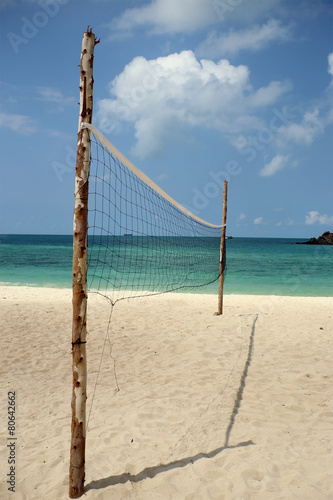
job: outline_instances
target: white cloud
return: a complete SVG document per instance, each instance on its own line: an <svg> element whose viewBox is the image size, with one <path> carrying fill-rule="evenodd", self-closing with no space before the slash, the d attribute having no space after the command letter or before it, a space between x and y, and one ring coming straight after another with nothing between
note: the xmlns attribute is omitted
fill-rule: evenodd
<svg viewBox="0 0 333 500"><path fill-rule="evenodd" d="M276 155L269 163L265 165L263 169L260 172L260 176L264 177L268 177L273 175L280 170L284 169L288 165L289 155Z"/></svg>
<svg viewBox="0 0 333 500"><path fill-rule="evenodd" d="M321 215L318 211L309 211L305 218L305 224L308 225L318 224L323 225L333 225L333 216L329 216L325 214Z"/></svg>
<svg viewBox="0 0 333 500"><path fill-rule="evenodd" d="M249 104L254 107L260 107L270 105L277 101L283 94L292 90L293 86L290 81L287 80L282 82L277 81L273 81L269 83L266 87L262 87L248 97Z"/></svg>
<svg viewBox="0 0 333 500"><path fill-rule="evenodd" d="M161 174L157 176L155 180L157 181L161 181L165 180L169 178L169 175L165 173L161 173Z"/></svg>
<svg viewBox="0 0 333 500"><path fill-rule="evenodd" d="M73 98L65 98L62 93L62 92L54 88L50 87L38 87L36 88L36 92L38 95L40 100L57 103L64 104L71 102L75 99Z"/></svg>
<svg viewBox="0 0 333 500"><path fill-rule="evenodd" d="M189 33L206 26L220 22L214 7L213 2L207 2L207 0L152 0L151 2L141 7L128 9L119 17L113 20L110 27L114 31L119 34L129 34L137 27L150 27L152 33L156 34L171 33Z"/></svg>
<svg viewBox="0 0 333 500"><path fill-rule="evenodd" d="M324 120L320 117L318 108L317 108L310 112L306 112L301 122L302 123L290 123L286 126L281 126L278 131L277 136L277 143L280 147L284 147L288 143L293 143L301 145L311 145L315 138L324 131Z"/></svg>
<svg viewBox="0 0 333 500"><path fill-rule="evenodd" d="M254 219L254 224L257 225L263 224L263 219L264 221L263 217L259 217Z"/></svg>
<svg viewBox="0 0 333 500"><path fill-rule="evenodd" d="M0 126L2 126L24 135L29 135L36 132L37 128L35 125L34 120L29 117L30 116L23 115L4 113L0 113Z"/></svg>
<svg viewBox="0 0 333 500"><path fill-rule="evenodd" d="M252 51L258 51L264 49L273 42L284 42L291 39L291 28L288 26L282 26L279 21L273 19L261 26L256 26L238 31L231 31L227 34L220 35L215 32L210 33L205 41L200 44L196 52L201 56L213 58L229 55L234 55L243 50Z"/></svg>
<svg viewBox="0 0 333 500"><path fill-rule="evenodd" d="M226 20L239 20L248 24L253 24L256 18L269 12L271 16L273 7L281 2L281 0L241 0L237 2L221 0L151 0L150 2L140 7L130 8L118 17L113 19L110 25L111 33L111 37L118 37L131 35L136 28L149 28L152 34L160 34L189 33L206 28L213 25L219 25Z"/></svg>
<svg viewBox="0 0 333 500"><path fill-rule="evenodd" d="M216 7L217 13L221 12L218 8L219 4L221 6L222 16L219 14L220 21L229 20L242 22L247 25L255 24L256 19L266 16L273 17L277 11L274 7L277 6L278 10L282 0L213 0L213 3ZM223 11L226 13L223 17Z"/></svg>
<svg viewBox="0 0 333 500"><path fill-rule="evenodd" d="M331 79L329 87L330 91L332 91L333 85L333 52L331 52L328 56L328 72L331 77ZM328 120L329 123L333 121L332 118L332 116L330 116L329 115ZM332 114L333 112L332 108L331 107L330 114Z"/></svg>
<svg viewBox="0 0 333 500"><path fill-rule="evenodd" d="M246 218L246 214L244 213L240 213L240 214L237 220L239 222L245 219Z"/></svg>
<svg viewBox="0 0 333 500"><path fill-rule="evenodd" d="M328 72L333 78L333 53L330 53L328 57Z"/></svg>
<svg viewBox="0 0 333 500"><path fill-rule="evenodd" d="M97 115L99 126L104 132L119 131L123 121L133 124L137 141L134 152L142 158L160 149L170 138L180 133L180 129L184 124L188 127L202 127L208 129L213 129L228 135L263 126L262 120L254 114L255 108L274 103L279 96L290 89L288 84L274 82L257 91L252 88L249 79L249 68L243 65L233 66L228 60L223 59L217 62L205 59L198 61L192 51L185 51L147 61L144 57L135 57L110 84L111 98L99 101Z"/></svg>

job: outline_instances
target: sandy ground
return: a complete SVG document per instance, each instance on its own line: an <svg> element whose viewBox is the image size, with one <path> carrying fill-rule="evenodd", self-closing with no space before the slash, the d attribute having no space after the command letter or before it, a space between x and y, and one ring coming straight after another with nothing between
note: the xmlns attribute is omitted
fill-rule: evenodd
<svg viewBox="0 0 333 500"><path fill-rule="evenodd" d="M88 377L86 469L86 494L86 500L132 499L140 500L279 499L321 500L333 498L333 335L333 302L331 298L225 296L223 316L213 316L217 306L217 297L206 295L167 294L155 297L120 301L115 305L109 335L107 330L110 308L107 300L92 294L88 302ZM1 335L0 400L1 443L0 468L0 499L55 500L68 499L68 481L72 384L71 363L71 290L1 287L0 292ZM15 391L15 493L8 491L10 444L7 425L8 393Z"/></svg>

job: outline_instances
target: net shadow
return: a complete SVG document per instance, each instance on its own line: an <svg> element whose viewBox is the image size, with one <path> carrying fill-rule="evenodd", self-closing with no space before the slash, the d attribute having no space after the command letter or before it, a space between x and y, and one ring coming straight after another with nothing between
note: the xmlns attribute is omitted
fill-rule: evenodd
<svg viewBox="0 0 333 500"><path fill-rule="evenodd" d="M248 352L234 404L227 429L223 446L217 448L207 453L200 453L180 459L172 461L168 463L145 468L137 474L124 473L119 475L113 475L89 482L85 487L85 491L101 489L120 484L124 484L130 481L134 483L142 481L148 478L153 478L160 474L170 471L170 470L183 468L196 462L204 458L209 459L213 458L220 454L227 449L234 449L251 446L256 444L251 440L241 442L235 445L230 445L230 437L237 418L243 397L249 370L253 354L255 331L255 326L259 316L257 314L252 325L248 348Z"/></svg>

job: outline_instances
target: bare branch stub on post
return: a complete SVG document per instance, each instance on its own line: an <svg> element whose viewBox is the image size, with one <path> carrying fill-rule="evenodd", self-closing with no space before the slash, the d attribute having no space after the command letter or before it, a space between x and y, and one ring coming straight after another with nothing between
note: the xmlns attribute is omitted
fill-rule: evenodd
<svg viewBox="0 0 333 500"><path fill-rule="evenodd" d="M69 498L79 498L84 492L85 465L86 411L86 397L87 376L86 367L86 330L87 296L86 286L87 274L87 241L88 219L88 201L90 154L90 131L81 127L83 123L91 123L93 106L93 57L94 47L98 42L89 27L83 37L80 66L80 107L75 182L75 200L73 230L73 310L72 333L72 353L73 375L71 441L69 479Z"/></svg>

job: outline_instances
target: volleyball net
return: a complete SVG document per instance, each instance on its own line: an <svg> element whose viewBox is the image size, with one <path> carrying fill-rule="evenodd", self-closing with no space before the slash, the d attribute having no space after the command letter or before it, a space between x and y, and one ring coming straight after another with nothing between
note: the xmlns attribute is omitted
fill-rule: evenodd
<svg viewBox="0 0 333 500"><path fill-rule="evenodd" d="M96 291L109 297L113 303L121 299L137 296L206 287L217 281L220 273L220 256L221 226L211 224L201 219L174 200L142 172L131 163L92 125L84 124L90 131L90 158L88 220L87 283L88 291Z"/></svg>

